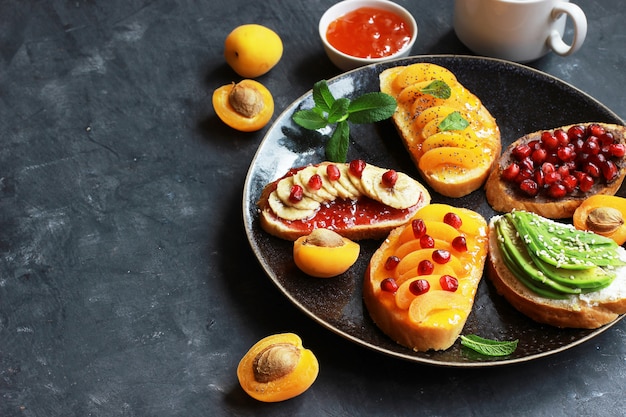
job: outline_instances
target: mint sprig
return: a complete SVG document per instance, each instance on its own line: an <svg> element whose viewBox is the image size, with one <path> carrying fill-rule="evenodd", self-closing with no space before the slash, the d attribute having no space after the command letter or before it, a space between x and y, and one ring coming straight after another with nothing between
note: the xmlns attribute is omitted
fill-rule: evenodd
<svg viewBox="0 0 626 417"><path fill-rule="evenodd" d="M460 337L462 345L471 349L483 355L490 356L506 356L511 354L517 349L518 340L508 341L499 341L480 337L476 335L461 335Z"/></svg>
<svg viewBox="0 0 626 417"><path fill-rule="evenodd" d="M397 101L391 96L381 92L374 92L366 93L351 100L344 97L336 99L331 92L326 81L322 80L314 84L312 96L315 104L313 108L295 112L292 117L295 123L308 130L318 130L333 124L337 124L325 147L326 158L333 162L346 162L349 145L349 123L360 124L375 123L387 119L393 115L397 107Z"/></svg>
<svg viewBox="0 0 626 417"><path fill-rule="evenodd" d="M459 111L454 111L441 121L438 127L440 131L463 130L469 126L469 122L463 117Z"/></svg>
<svg viewBox="0 0 626 417"><path fill-rule="evenodd" d="M445 82L441 80L434 80L429 84L425 87L420 90L421 93L428 94L436 98L443 99L447 99L451 97L451 89L449 85Z"/></svg>

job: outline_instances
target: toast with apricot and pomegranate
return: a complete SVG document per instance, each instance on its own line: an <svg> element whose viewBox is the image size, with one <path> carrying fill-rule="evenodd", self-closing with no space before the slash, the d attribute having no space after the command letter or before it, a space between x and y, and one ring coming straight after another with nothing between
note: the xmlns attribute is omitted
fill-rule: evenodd
<svg viewBox="0 0 626 417"><path fill-rule="evenodd" d="M449 197L460 197L475 191L483 185L501 151L500 131L495 119L478 98L461 84L453 73L446 68L430 63L418 63L413 65L393 67L383 71L379 77L381 91L395 97L398 105L392 119L406 147L425 182L436 192Z"/></svg>
<svg viewBox="0 0 626 417"><path fill-rule="evenodd" d="M452 346L460 334L472 309L478 285L482 277L488 248L487 221L479 214L468 209L441 204L429 204L418 211L410 222L393 230L372 257L364 277L363 294L365 304L372 319L381 330L396 342L415 351L444 350Z"/></svg>
<svg viewBox="0 0 626 417"><path fill-rule="evenodd" d="M384 238L393 229L407 222L419 208L430 203L430 195L423 185L404 173L367 164L362 160L358 159L347 163L335 163L327 162L290 169L287 174L265 186L257 204L260 210L260 225L266 232L283 239L292 241L309 234L316 228L326 228L352 240Z"/></svg>
<svg viewBox="0 0 626 417"><path fill-rule="evenodd" d="M586 123L565 126L558 128L530 133L513 142L502 154L500 159L491 173L485 185L486 198L494 210L501 212L508 212L514 209L530 211L551 219L570 218L581 203L589 196L599 194L614 195L620 187L626 175L626 127L620 125L601 123Z"/></svg>

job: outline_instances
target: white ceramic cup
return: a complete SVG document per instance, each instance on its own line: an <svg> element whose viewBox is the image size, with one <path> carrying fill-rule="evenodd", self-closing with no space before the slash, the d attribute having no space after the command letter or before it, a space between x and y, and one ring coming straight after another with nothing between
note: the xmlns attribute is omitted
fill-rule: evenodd
<svg viewBox="0 0 626 417"><path fill-rule="evenodd" d="M459 39L472 51L480 55L494 57L523 63L539 59L551 51L562 56L567 56L577 51L583 44L587 31L587 21L584 13L580 7L566 0L455 0L454 9L454 29ZM568 16L573 25L574 33L571 45L562 40Z"/></svg>

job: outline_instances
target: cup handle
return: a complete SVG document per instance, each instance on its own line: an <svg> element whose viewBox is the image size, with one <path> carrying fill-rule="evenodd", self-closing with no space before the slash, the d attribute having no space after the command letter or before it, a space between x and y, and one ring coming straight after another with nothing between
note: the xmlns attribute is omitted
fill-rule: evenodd
<svg viewBox="0 0 626 417"><path fill-rule="evenodd" d="M567 14L572 20L574 28L574 34L571 46L564 42L560 34L557 30L553 30L550 34L547 41L550 48L557 54L563 56L567 56L577 51L582 45L585 39L587 31L587 20L585 15L581 8L575 4L565 2L556 5L552 11L551 16L554 20L558 19L563 13Z"/></svg>

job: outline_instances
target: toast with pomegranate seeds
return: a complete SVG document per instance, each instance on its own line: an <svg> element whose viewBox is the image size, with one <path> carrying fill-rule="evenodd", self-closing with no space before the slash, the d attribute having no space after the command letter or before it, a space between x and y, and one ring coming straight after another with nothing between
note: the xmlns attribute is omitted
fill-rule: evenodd
<svg viewBox="0 0 626 417"><path fill-rule="evenodd" d="M292 169L282 177L268 184L264 188L257 204L260 211L260 225L267 232L277 237L287 240L295 240L299 237L310 234L315 228L324 228L332 230L345 237L353 240L385 238L392 229L408 222L418 209L430 203L430 194L422 184L404 173L367 164L362 160L355 160L348 163L336 163L326 162Z"/></svg>
<svg viewBox="0 0 626 417"><path fill-rule="evenodd" d="M485 185L486 198L494 210L501 212L509 212L515 209L529 211L551 219L570 218L576 209L587 197L597 194L614 195L620 187L626 175L626 127L620 125L601 123L583 123L530 133L513 142L503 153L490 175Z"/></svg>
<svg viewBox="0 0 626 417"><path fill-rule="evenodd" d="M364 277L363 294L365 304L370 315L377 326L394 341L415 351L444 350L452 346L460 334L472 309L477 288L482 276L487 253L487 222L481 215L468 209L454 207L443 204L429 204L418 211L410 223L393 230L373 255Z"/></svg>
<svg viewBox="0 0 626 417"><path fill-rule="evenodd" d="M501 151L500 131L495 119L477 97L463 86L452 72L445 68L431 63L418 63L413 65L393 67L383 71L379 77L381 91L395 97L398 105L392 119L406 148L424 180L436 192L449 197L461 197L479 189L484 183Z"/></svg>

